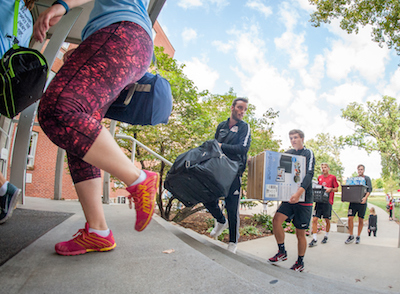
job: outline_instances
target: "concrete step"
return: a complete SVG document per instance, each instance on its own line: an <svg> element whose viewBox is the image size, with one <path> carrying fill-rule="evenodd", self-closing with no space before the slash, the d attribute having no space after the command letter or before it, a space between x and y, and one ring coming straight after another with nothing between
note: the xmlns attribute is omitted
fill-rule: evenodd
<svg viewBox="0 0 400 294"><path fill-rule="evenodd" d="M235 254L228 251L226 244L212 239L188 229L167 222L157 216L156 220L165 228L191 247L206 256L213 261L228 270L239 279L244 279L250 284L260 289L261 293L328 293L326 294L335 293L386 293L388 292L369 288L358 285L354 285L304 272L301 273L292 271L286 268L274 265L270 265L266 260L240 250Z"/></svg>

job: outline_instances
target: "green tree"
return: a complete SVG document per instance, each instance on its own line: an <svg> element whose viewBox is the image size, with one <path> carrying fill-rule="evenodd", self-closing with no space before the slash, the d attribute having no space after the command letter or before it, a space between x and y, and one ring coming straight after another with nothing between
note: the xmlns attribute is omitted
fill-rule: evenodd
<svg viewBox="0 0 400 294"><path fill-rule="evenodd" d="M371 25L373 41L378 42L381 47L384 42L390 48L395 49L400 56L400 0L309 0L310 3L316 6L316 11L310 15L313 26L318 27L323 23L330 23L332 19L340 19L340 24L341 28L349 33L358 33L360 26Z"/></svg>
<svg viewBox="0 0 400 294"><path fill-rule="evenodd" d="M390 194L390 196L393 196L393 192L395 192L400 188L399 183L399 179L397 174L389 174L391 175L387 175L384 180L384 192Z"/></svg>
<svg viewBox="0 0 400 294"><path fill-rule="evenodd" d="M384 180L383 182L382 178L377 178L379 179L374 179L370 180L372 181L372 186L378 189L383 189L384 187Z"/></svg>
<svg viewBox="0 0 400 294"><path fill-rule="evenodd" d="M305 145L313 151L315 158L315 170L314 177L316 180L321 173L320 167L321 163L328 163L330 169L330 173L336 176L339 181L342 181L343 173L344 169L340 160L340 153L341 145L339 139L334 136L332 138L329 133L322 133L316 135L315 139L311 139L306 141Z"/></svg>
<svg viewBox="0 0 400 294"><path fill-rule="evenodd" d="M400 153L400 109L395 98L384 96L381 100L372 102L368 101L365 105L356 103L351 103L346 109L342 110L342 117L354 123L355 127L355 134L342 138L343 143L365 149L369 153L373 151L378 151L381 156L381 160L383 168L382 172L383 176L389 176L393 174L399 175Z"/></svg>

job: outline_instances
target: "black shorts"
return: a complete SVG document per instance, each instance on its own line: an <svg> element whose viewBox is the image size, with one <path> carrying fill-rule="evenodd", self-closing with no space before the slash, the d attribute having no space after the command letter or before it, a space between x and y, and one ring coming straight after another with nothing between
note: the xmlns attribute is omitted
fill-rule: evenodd
<svg viewBox="0 0 400 294"><path fill-rule="evenodd" d="M315 205L313 213L313 217L328 219L330 220L331 219L332 205L329 203L323 203L317 202Z"/></svg>
<svg viewBox="0 0 400 294"><path fill-rule="evenodd" d="M311 218L312 210L312 205L308 206L299 204L300 203L291 204L287 202L282 202L277 211L287 216L288 217L287 221L292 221L293 225L298 229L308 229Z"/></svg>
<svg viewBox="0 0 400 294"><path fill-rule="evenodd" d="M348 217L351 216L355 217L357 213L359 218L364 218L367 206L367 203L363 204L359 203L351 203L349 204L348 213Z"/></svg>

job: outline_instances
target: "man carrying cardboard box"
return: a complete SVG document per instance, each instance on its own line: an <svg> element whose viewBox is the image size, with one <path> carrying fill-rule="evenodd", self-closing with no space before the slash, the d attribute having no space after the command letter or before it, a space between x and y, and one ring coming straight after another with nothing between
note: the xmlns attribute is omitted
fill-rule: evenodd
<svg viewBox="0 0 400 294"><path fill-rule="evenodd" d="M329 203L316 202L313 215L312 231L313 235L313 240L309 243L309 247L313 247L317 245L317 229L318 219L324 217L326 224L326 232L324 237L321 243L323 244L327 243L330 229L330 222L332 210L332 206L334 201L334 193L338 191L338 187L339 185L335 176L329 173L330 169L328 163L322 163L321 166L322 174L318 178L318 184L323 186L325 188L325 192L329 194Z"/></svg>
<svg viewBox="0 0 400 294"><path fill-rule="evenodd" d="M358 228L358 234L356 238L356 244L360 244L360 237L364 224L363 222L367 206L367 199L372 191L372 185L371 180L368 176L364 175L365 167L364 165L360 164L357 168L358 173L359 177L364 177L366 182L367 190L366 194L362 199L361 203L356 203L350 202L348 210L348 222L349 234L350 234L348 238L345 242L345 244L349 244L354 242L353 227L354 229L354 218L358 213L358 221L359 219Z"/></svg>
<svg viewBox="0 0 400 294"><path fill-rule="evenodd" d="M286 153L305 156L306 160L306 174L297 191L293 194L288 202L282 202L277 211L273 219L273 232L278 245L279 252L273 257L269 259L269 262L273 264L287 260L287 254L284 243L285 235L282 225L284 221L292 221L296 229L296 235L298 242L298 259L291 269L300 272L304 270L304 261L303 261L307 246L306 234L305 233L309 225L311 218L313 202L312 185L312 180L314 173L314 169L315 161L313 151L304 147L304 133L300 130L294 129L289 132L289 136L291 144L294 149L289 149ZM299 198L305 191L305 202L299 202Z"/></svg>
<svg viewBox="0 0 400 294"><path fill-rule="evenodd" d="M248 100L245 98L236 98L233 102L231 108L231 116L225 121L221 122L218 126L215 134L215 138L218 142L224 154L232 160L239 161L240 165L238 173L231 186L228 194L225 200L225 207L227 211L228 221L224 216L218 204L218 199L212 202L204 203L205 206L215 219L215 226L209 236L217 238L229 224L229 239L228 250L236 254L239 232L239 226L240 222L239 215L239 206L241 190L241 177L246 167L247 161L247 153L250 147L251 137L250 125L242 120L248 108Z"/></svg>

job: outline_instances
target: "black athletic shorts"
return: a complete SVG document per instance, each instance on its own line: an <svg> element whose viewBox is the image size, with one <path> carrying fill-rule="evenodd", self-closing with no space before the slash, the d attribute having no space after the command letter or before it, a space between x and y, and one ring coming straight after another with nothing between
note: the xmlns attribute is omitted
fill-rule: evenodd
<svg viewBox="0 0 400 294"><path fill-rule="evenodd" d="M348 212L348 216L356 216L357 213L358 215L359 218L364 218L367 206L367 203L363 204L359 203L350 203L349 205Z"/></svg>
<svg viewBox="0 0 400 294"><path fill-rule="evenodd" d="M331 219L332 205L329 203L323 203L317 202L315 205L313 213L313 217L328 219L330 220Z"/></svg>
<svg viewBox="0 0 400 294"><path fill-rule="evenodd" d="M277 211L287 216L288 217L287 221L292 221L293 225L298 229L308 229L311 218L312 210L312 205L308 205L310 206L299 204L300 203L291 204L287 202L282 202Z"/></svg>

